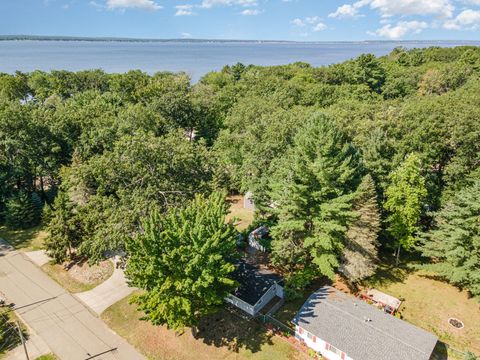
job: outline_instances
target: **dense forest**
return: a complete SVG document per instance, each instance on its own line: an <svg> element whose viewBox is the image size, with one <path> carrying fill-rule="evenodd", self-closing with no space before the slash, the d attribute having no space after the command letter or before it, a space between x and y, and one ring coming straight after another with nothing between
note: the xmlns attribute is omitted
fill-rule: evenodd
<svg viewBox="0 0 480 360"><path fill-rule="evenodd" d="M271 229L271 262L287 278L287 288L292 296L317 278L341 273L354 284L374 274L380 257L395 254L397 263L413 257L425 269L480 298L480 47L397 49L382 58L367 54L340 64L317 68L304 63L270 67L235 65L206 75L194 85L186 74L158 73L150 75L134 69L124 74L108 74L100 70L72 72L62 71L0 74L0 221L10 228L27 228L43 223L49 234L45 247L58 263L78 256L97 262L113 253L126 252L130 257L126 271L133 284L148 291L137 300L153 322L177 328L195 323L195 319L217 307L234 284L230 279L236 235L231 224L224 224L226 194L252 192L256 207L256 223L267 223Z"/></svg>

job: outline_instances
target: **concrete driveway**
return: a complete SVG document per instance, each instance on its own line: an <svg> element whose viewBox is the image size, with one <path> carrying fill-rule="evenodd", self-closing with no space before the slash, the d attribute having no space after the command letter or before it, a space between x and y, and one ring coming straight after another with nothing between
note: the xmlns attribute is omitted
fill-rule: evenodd
<svg viewBox="0 0 480 360"><path fill-rule="evenodd" d="M99 318L92 313L77 299L67 292L22 254L0 244L0 290L10 302L15 304L16 312L37 335L41 337L48 346L59 358L69 360L83 360L93 358L97 360L138 360L145 358L123 339L110 330Z"/></svg>
<svg viewBox="0 0 480 360"><path fill-rule="evenodd" d="M101 284L89 291L78 293L75 296L77 297L97 314L101 314L107 308L130 294L135 288L128 287L123 270L115 268L115 269L111 277Z"/></svg>

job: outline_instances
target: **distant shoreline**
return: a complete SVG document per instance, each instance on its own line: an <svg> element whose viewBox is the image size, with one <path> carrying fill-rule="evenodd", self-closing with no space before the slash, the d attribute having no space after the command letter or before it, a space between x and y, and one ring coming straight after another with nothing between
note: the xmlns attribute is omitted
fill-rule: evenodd
<svg viewBox="0 0 480 360"><path fill-rule="evenodd" d="M439 42L440 43L445 43L476 44L480 44L480 40L393 40L373 40L351 41L299 41L277 40L259 40L219 39L186 39L182 38L172 39L159 39L137 38L100 37L85 37L63 36L10 35L0 35L0 41L72 41L83 42L127 42L150 43L231 43L248 43L253 44L257 43L268 44L309 44L342 43L348 44L363 43L396 43L400 44L405 43L418 43L418 44Z"/></svg>

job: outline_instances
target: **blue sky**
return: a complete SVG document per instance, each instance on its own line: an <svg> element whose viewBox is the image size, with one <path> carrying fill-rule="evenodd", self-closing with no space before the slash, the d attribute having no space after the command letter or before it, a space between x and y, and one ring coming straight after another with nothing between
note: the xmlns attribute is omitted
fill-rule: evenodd
<svg viewBox="0 0 480 360"><path fill-rule="evenodd" d="M139 38L179 38L254 39L316 41L359 40L429 40L433 39L480 40L480 0L288 0L0 0L0 34L134 37Z"/></svg>

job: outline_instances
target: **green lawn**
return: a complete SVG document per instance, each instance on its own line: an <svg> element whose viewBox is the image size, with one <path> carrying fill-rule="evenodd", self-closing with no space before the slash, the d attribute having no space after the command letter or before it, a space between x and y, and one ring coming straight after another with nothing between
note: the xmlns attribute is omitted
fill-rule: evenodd
<svg viewBox="0 0 480 360"><path fill-rule="evenodd" d="M86 262L72 266L68 271L63 264L56 264L48 263L42 266L42 270L46 272L49 276L61 285L65 289L72 293L77 293L87 291L92 289L99 285L109 278L113 274L114 268L112 262L107 260L100 263L101 264L89 266Z"/></svg>
<svg viewBox="0 0 480 360"><path fill-rule="evenodd" d="M0 359L3 359L7 357L9 351L15 348L21 344L21 342L16 324L17 320L19 322L21 330L23 334L24 338L28 338L28 334L27 329L23 323L19 319L13 311L8 311L4 308L0 310L0 320L1 324L0 329Z"/></svg>
<svg viewBox="0 0 480 360"><path fill-rule="evenodd" d="M275 336L269 335L261 325L255 321L248 321L225 310L203 321L199 328L198 334L195 338L188 328L182 335L161 326L153 326L149 322L138 320L141 314L136 311L135 306L128 303L129 296L107 309L100 317L115 331L133 345L149 359L182 360L193 359L198 360L231 359L242 360L246 359L259 360L294 360L307 359L306 355L298 351L283 339Z"/></svg>
<svg viewBox="0 0 480 360"><path fill-rule="evenodd" d="M480 355L480 303L469 297L468 293L459 289L424 272L410 270L406 268L398 268L391 266L383 266L373 278L368 281L368 286L373 287L404 300L400 309L403 319L411 323L437 335L441 340L456 349L463 351L468 350ZM447 320L452 317L457 318L465 323L464 329L456 329L449 325ZM449 358L456 359L460 356L453 351L449 351Z"/></svg>
<svg viewBox="0 0 480 360"><path fill-rule="evenodd" d="M4 226L0 226L0 238L2 238L11 244L14 248L18 250L29 251L40 250L43 246L43 242L47 235L46 231L43 231L41 226L34 227L34 228L18 230L13 230L9 229Z"/></svg>
<svg viewBox="0 0 480 360"><path fill-rule="evenodd" d="M50 353L50 354L43 355L39 357L38 357L34 360L58 360L58 356L57 358L54 354Z"/></svg>
<svg viewBox="0 0 480 360"><path fill-rule="evenodd" d="M238 231L242 231L247 229L252 223L254 219L254 210L245 209L243 206L244 200L243 196L238 195L236 196L230 196L227 200L230 204L230 211L226 218L228 220L235 219L235 225Z"/></svg>

